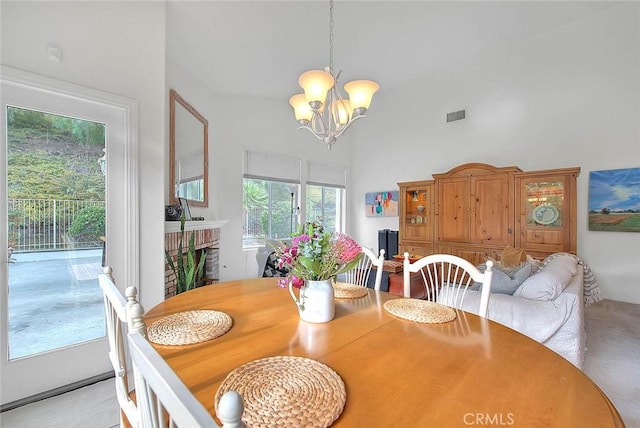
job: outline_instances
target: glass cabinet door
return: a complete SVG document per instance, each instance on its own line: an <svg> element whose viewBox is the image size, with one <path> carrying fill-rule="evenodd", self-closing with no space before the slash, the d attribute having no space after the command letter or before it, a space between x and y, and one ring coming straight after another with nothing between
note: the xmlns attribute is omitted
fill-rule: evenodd
<svg viewBox="0 0 640 428"><path fill-rule="evenodd" d="M399 247L400 253L407 251L411 254L423 256L431 253L433 248L432 244L433 234L434 183L431 179L422 181L399 183L401 208L399 221L400 225Z"/></svg>
<svg viewBox="0 0 640 428"><path fill-rule="evenodd" d="M563 223L564 201L564 180L561 179L557 180L546 180L542 181L534 180L524 182L524 201L526 212L526 225L550 227L562 227Z"/></svg>
<svg viewBox="0 0 640 428"><path fill-rule="evenodd" d="M406 190L404 195L405 199L405 205L406 209L404 213L405 235L406 239L426 239L426 232L427 198L427 193L425 188L413 188Z"/></svg>
<svg viewBox="0 0 640 428"><path fill-rule="evenodd" d="M562 169L516 174L516 198L519 209L516 213L516 246L526 249L528 253L542 257L554 252L576 252L576 179L579 172L579 168Z"/></svg>

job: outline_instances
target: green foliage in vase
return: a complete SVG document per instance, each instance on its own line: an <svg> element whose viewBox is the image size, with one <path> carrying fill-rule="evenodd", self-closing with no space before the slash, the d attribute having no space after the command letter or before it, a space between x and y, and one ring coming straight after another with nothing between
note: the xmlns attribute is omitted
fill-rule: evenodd
<svg viewBox="0 0 640 428"><path fill-rule="evenodd" d="M172 270L175 276L176 290L176 295L195 288L202 282L204 266L206 259L206 251L203 249L199 250L199 262L196 264L195 233L191 233L186 253L183 252L185 218L184 213L181 217L180 234L176 260L174 261L169 252L165 250L165 256L167 263Z"/></svg>

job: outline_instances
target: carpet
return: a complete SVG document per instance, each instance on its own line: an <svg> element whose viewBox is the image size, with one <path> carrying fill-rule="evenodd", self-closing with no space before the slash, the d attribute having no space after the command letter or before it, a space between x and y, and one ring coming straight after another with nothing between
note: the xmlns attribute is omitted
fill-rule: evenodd
<svg viewBox="0 0 640 428"><path fill-rule="evenodd" d="M586 350L585 364L583 370L604 392L617 408L627 427L632 428L640 428L640 360L640 305L608 300L604 300L585 308Z"/></svg>

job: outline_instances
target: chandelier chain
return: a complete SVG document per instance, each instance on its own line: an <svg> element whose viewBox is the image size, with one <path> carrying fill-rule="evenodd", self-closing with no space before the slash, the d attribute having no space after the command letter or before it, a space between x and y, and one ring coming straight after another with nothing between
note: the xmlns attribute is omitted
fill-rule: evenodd
<svg viewBox="0 0 640 428"><path fill-rule="evenodd" d="M330 22L329 41L329 45L330 49L329 54L329 73L333 73L334 66L333 61L334 37L334 1L330 0Z"/></svg>

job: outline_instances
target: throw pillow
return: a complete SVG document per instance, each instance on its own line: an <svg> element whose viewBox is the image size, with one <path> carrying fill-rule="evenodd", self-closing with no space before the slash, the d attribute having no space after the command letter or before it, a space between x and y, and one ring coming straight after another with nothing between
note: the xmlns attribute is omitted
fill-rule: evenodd
<svg viewBox="0 0 640 428"><path fill-rule="evenodd" d="M527 260L525 250L520 248L514 248L508 245L507 245L503 251L501 255L501 264L505 267L513 267L519 265Z"/></svg>
<svg viewBox="0 0 640 428"><path fill-rule="evenodd" d="M547 266L546 268L531 276L523 282L521 286L514 292L513 296L526 298L531 300L546 301L553 300L558 297L571 280L572 276L571 272L566 268L562 266Z"/></svg>
<svg viewBox="0 0 640 428"><path fill-rule="evenodd" d="M568 269L573 276L577 271L577 259L573 255L569 254L565 254L561 253L562 254L555 254L553 259L550 260L545 267L546 268L552 266L562 266Z"/></svg>
<svg viewBox="0 0 640 428"><path fill-rule="evenodd" d="M531 274L531 265L527 263L520 265L514 272L512 268L507 270L494 267L492 271L491 293L495 293L512 295ZM479 291L482 290L482 284L476 282L470 289ZM484 272L486 265L481 265L477 267Z"/></svg>

